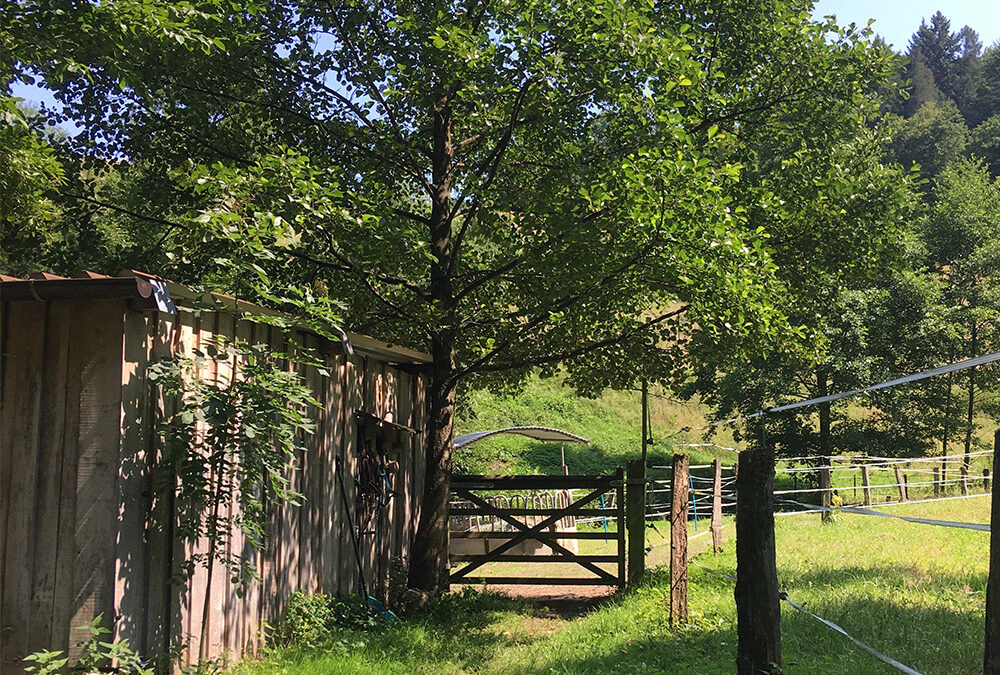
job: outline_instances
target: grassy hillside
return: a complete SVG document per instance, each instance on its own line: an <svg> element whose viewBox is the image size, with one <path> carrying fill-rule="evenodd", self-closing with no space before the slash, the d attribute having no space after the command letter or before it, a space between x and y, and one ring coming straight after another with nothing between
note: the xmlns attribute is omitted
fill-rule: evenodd
<svg viewBox="0 0 1000 675"><path fill-rule="evenodd" d="M459 403L456 419L456 434L514 426L540 425L559 428L589 439L590 445L565 444L567 464L572 473L602 473L623 465L625 460L639 457L641 452L641 427L640 396L638 392L608 391L596 399L579 399L572 390L563 386L560 378L542 379L536 376L532 378L525 390L517 395L498 395L484 391L473 391ZM485 440L456 453L456 463L459 470L480 473L560 473L560 444L546 444L515 436L503 436ZM686 427L695 430L705 424L704 408L698 404L674 401L655 392L649 398L652 435L655 440L649 451L652 460L667 461L676 449L671 444L702 440L701 431L681 431ZM735 453L709 448L690 449L694 463L708 462L716 455L732 461ZM711 440L721 445L732 446L731 430L724 429Z"/></svg>

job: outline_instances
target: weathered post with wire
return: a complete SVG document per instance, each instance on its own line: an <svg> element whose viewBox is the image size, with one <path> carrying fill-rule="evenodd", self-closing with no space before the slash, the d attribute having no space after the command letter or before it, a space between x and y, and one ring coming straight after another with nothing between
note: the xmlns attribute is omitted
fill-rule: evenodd
<svg viewBox="0 0 1000 675"><path fill-rule="evenodd" d="M721 524L722 510L721 488L722 480L722 467L720 459L716 458L713 461L712 515L711 513L711 529L713 544L713 553L717 555L722 552Z"/></svg>
<svg viewBox="0 0 1000 675"><path fill-rule="evenodd" d="M762 672L768 673L781 666L780 604L775 554L773 477L775 462L772 448L765 446L741 452L737 476L736 551L737 563L737 577L735 592L738 626L737 675L756 675Z"/></svg>
<svg viewBox="0 0 1000 675"><path fill-rule="evenodd" d="M933 492L935 498L941 496L941 491L940 474L939 469L935 467L933 470Z"/></svg>
<svg viewBox="0 0 1000 675"><path fill-rule="evenodd" d="M898 487L901 501L908 501L908 492L901 467L897 466L894 467L895 471L896 482Z"/></svg>
<svg viewBox="0 0 1000 675"><path fill-rule="evenodd" d="M645 569L645 464L642 459L628 461L627 466L626 495L626 525L628 544L628 586L634 586L641 582Z"/></svg>
<svg viewBox="0 0 1000 675"><path fill-rule="evenodd" d="M990 470L986 467L983 471L983 483L984 491L989 492L990 490Z"/></svg>
<svg viewBox="0 0 1000 675"><path fill-rule="evenodd" d="M831 460L828 456L820 459L819 476L819 485L822 510L820 515L822 523L831 523L833 514L829 509L832 507L832 481Z"/></svg>
<svg viewBox="0 0 1000 675"><path fill-rule="evenodd" d="M995 530L990 531L990 564L986 591L985 624L984 675L1000 675L1000 537ZM993 493L991 500L991 529L993 524L1000 525L1000 493ZM994 476L1000 468L1000 429L996 429L994 437L994 447L993 470Z"/></svg>
<svg viewBox="0 0 1000 675"><path fill-rule="evenodd" d="M968 467L964 462L960 469L960 485L961 495L966 496L968 495Z"/></svg>
<svg viewBox="0 0 1000 675"><path fill-rule="evenodd" d="M690 460L688 454L678 453L673 456L673 467L670 520L671 551L670 562L670 625L688 622L687 583L687 527L689 496L689 474Z"/></svg>
<svg viewBox="0 0 1000 675"><path fill-rule="evenodd" d="M869 467L865 464L861 464L861 469L863 496L865 506L871 506L872 504L870 477Z"/></svg>

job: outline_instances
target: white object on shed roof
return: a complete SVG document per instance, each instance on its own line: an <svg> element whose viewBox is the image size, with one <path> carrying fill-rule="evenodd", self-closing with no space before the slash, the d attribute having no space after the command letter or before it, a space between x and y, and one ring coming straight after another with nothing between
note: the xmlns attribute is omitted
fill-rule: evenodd
<svg viewBox="0 0 1000 675"><path fill-rule="evenodd" d="M455 438L453 442L453 448L458 449L492 436L500 434L513 434L520 435L537 440L547 442L558 442L562 443L569 442L589 444L589 440L577 435L557 429L538 426L520 426L501 429L469 433Z"/></svg>

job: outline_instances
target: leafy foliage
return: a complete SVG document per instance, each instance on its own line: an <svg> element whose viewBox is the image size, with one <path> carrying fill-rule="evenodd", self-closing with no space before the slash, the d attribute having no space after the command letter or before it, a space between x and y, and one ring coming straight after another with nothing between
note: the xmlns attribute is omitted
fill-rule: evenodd
<svg viewBox="0 0 1000 675"><path fill-rule="evenodd" d="M153 675L154 669L146 666L129 646L127 640L117 641L107 641L106 636L112 632L103 625L103 615L99 614L88 624L76 628L89 633L89 638L76 643L76 647L81 650L81 655L70 671L74 673L114 672L129 675ZM69 659L60 651L43 650L26 656L23 660L29 664L25 668L25 672L41 675L53 675L64 672Z"/></svg>
<svg viewBox="0 0 1000 675"><path fill-rule="evenodd" d="M969 132L962 117L954 103L948 101L941 104L927 103L912 117L897 123L898 128L892 137L891 158L906 168L917 165L925 177L932 178L942 171L946 166L959 159L965 154Z"/></svg>
<svg viewBox="0 0 1000 675"><path fill-rule="evenodd" d="M335 640L339 630L344 628L362 631L374 631L387 625L369 609L366 603L356 596L351 596L345 599L339 600L323 594L307 594L296 591L289 596L286 609L277 622L269 638L269 644L273 647L296 647L313 648L322 646Z"/></svg>
<svg viewBox="0 0 1000 675"><path fill-rule="evenodd" d="M225 566L235 584L244 586L256 577L256 571L243 552L224 546L234 528L238 528L252 547L260 548L265 538L267 505L271 501L297 503L301 497L289 488L289 478L302 447L301 436L315 429L307 411L318 404L292 365L298 362L292 357L272 352L267 346L221 340L188 357L176 357L156 363L149 368L148 377L159 384L165 395L174 398L178 404L176 412L162 423L160 433L167 449L160 471L161 479L175 490L181 513L178 525L180 536L191 542L207 539L210 545L205 553L195 553L185 562L189 573L195 564L209 565L216 560Z"/></svg>

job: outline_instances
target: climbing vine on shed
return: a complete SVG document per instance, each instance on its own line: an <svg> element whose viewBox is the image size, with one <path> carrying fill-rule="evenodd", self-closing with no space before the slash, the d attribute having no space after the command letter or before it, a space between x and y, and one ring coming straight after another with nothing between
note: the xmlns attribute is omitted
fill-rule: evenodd
<svg viewBox="0 0 1000 675"><path fill-rule="evenodd" d="M252 548L260 549L265 538L268 502L299 503L301 496L292 489L289 478L297 468L296 460L303 448L302 438L315 430L308 411L319 405L298 371L304 364L322 369L319 364L305 361L302 357L274 352L266 345L217 338L210 344L190 356L166 358L149 367L148 378L158 383L166 399L176 401L175 412L165 417L158 428L165 452L158 468L161 485L165 483L176 493L178 534L190 543L207 540L207 550L193 553L183 564L184 573L190 575L198 563L210 569L217 562L224 566L239 592L258 577L251 559L226 545L237 528Z"/></svg>

